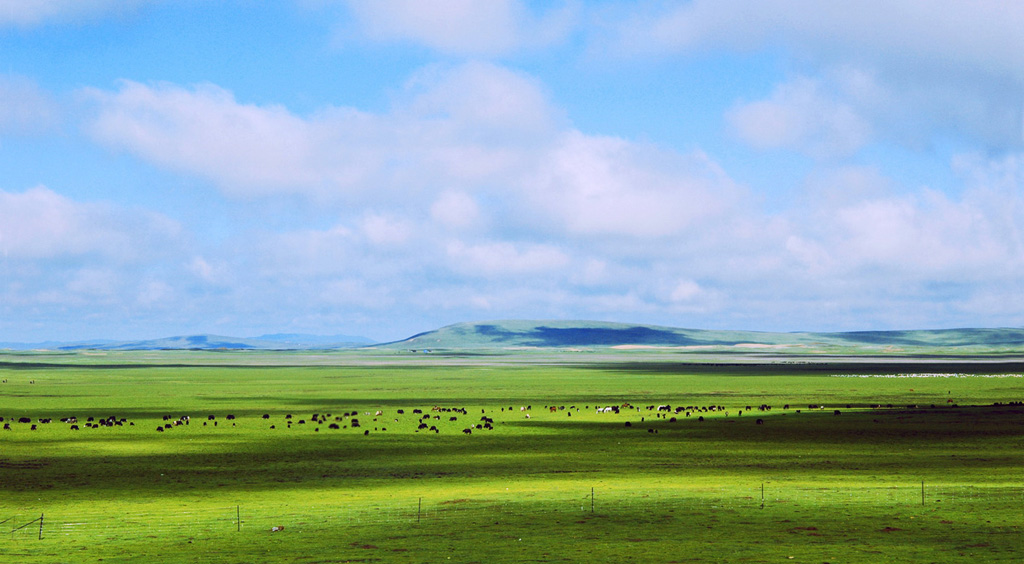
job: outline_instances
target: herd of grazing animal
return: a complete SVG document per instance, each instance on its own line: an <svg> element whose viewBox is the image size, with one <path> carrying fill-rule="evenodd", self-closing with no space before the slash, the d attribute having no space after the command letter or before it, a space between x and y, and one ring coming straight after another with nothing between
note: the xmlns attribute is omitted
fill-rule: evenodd
<svg viewBox="0 0 1024 564"><path fill-rule="evenodd" d="M88 417L83 425L87 428L115 427L132 426L136 424L124 417L111 416L104 418ZM0 422L4 422L3 426L3 430L12 431L18 427L11 427L11 423L25 424L30 425L29 429L33 431L38 430L40 425L46 425L54 423L52 418L39 418L34 421L28 417L20 417L16 419L12 417L6 423L4 417L0 415ZM72 416L60 418L58 422L67 424L69 430L76 431L80 430L79 421L77 417Z"/></svg>
<svg viewBox="0 0 1024 564"><path fill-rule="evenodd" d="M371 423L375 432L386 432L384 409L362 412L355 411L345 412L338 416L327 413L313 413L308 420L296 417L290 413L276 417L280 423L273 423L271 413L263 413L258 419L271 424L269 430L278 429L278 425L286 429L291 429L293 425L302 426L313 426L313 432L320 432L320 425L326 425L328 430L358 429L369 436ZM425 430L439 434L444 428L441 413L447 414L445 422L456 424L466 434L471 434L473 430L494 430L494 419L485 415L467 427L459 421L459 415L465 416L469 413L464 407L446 407L434 406L425 416L422 409L411 410L420 422L416 431ZM19 429L18 424L29 425L29 430L36 431L39 424L52 424L52 418L41 418L37 420L28 417L8 418L0 417L4 430L11 431ZM123 417L110 416L105 418L88 417L84 425L88 428L135 426L135 422ZM192 417L188 415L179 416L164 415L154 431L161 433L169 432L178 427L190 426ZM218 427L219 421L217 414L209 414L199 419L204 427ZM69 430L80 431L78 416L60 418L60 422L68 425ZM241 418L233 414L228 414L222 418L234 427ZM393 423L399 423L406 410L398 409ZM372 422L360 422L359 416L372 417Z"/></svg>
<svg viewBox="0 0 1024 564"><path fill-rule="evenodd" d="M385 424L392 422L400 429L406 409L396 409L392 415L387 410L373 408L365 412L347 411L338 416L327 413L314 413L307 419L295 417L290 413L283 416L267 413L257 416L257 420L270 424L269 429L290 429L294 426L313 427L313 432L319 432L321 424L331 431L358 429L364 435L387 431ZM696 405L674 406L667 404L636 406L626 402L606 405L583 406L599 415L617 415L635 418L639 415L639 423L661 419L674 424L678 417L693 418L698 422L705 422L705 416L718 415L729 417L731 412L721 405ZM495 419L481 408L481 418L466 425L469 414L467 408L434 406L427 410L416 408L411 410L416 433L423 432L437 434L460 431L467 436L476 431L492 431L495 427ZM76 415L58 419L71 430L129 427L135 426L135 422L119 416L87 417L82 423ZM26 427L31 431L39 430L41 425L53 424L53 418L0 417L4 432ZM490 413L506 421L512 419L531 420L532 405L492 408ZM163 433L191 425L191 416L162 415L162 422L155 427L157 432ZM545 405L541 411L553 416L580 414L581 408L574 405ZM758 406L743 406L732 412L739 418L746 412L768 413L774 406L763 404ZM895 406L891 404L870 404L871 410L901 409L923 409L927 407L914 404ZM199 418L203 427L217 427L220 420L215 413ZM225 414L222 419L233 427L240 418L233 414ZM807 404L807 411L825 411L823 404ZM803 409L793 409L786 403L781 410L801 413ZM755 419L755 425L764 425L766 419L759 417ZM829 408L836 417L843 413L840 409ZM631 427L638 422L626 420L625 427ZM657 433L657 429L648 427L648 433ZM944 407L959 408L955 403ZM1024 404L1012 401L1009 405ZM995 403L993 407L1007 404Z"/></svg>

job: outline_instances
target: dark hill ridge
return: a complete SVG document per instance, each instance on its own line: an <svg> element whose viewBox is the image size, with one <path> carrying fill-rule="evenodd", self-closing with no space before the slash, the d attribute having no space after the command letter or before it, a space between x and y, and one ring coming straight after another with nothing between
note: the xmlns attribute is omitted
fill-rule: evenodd
<svg viewBox="0 0 1024 564"><path fill-rule="evenodd" d="M945 348L998 349L1002 352L1024 351L1024 328L893 331L868 331L825 333L779 333L744 331L698 330L646 325L580 321L492 321L488 322L461 323L416 335L406 340L380 345L384 348L453 350L497 348L567 348L649 347L654 348L687 347L714 348L718 347L787 348L795 351L808 348L847 349L881 349L887 347L941 349Z"/></svg>

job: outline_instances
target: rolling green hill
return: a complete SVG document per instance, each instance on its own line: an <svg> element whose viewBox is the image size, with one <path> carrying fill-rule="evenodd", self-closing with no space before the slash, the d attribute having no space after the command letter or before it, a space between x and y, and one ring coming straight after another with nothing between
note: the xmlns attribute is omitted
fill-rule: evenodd
<svg viewBox="0 0 1024 564"><path fill-rule="evenodd" d="M1024 329L1011 328L995 329L966 329L816 333L803 332L787 333L688 329L649 325L583 321L538 321L517 320L464 323L456 324L416 335L407 339L377 346L383 348L428 351L533 348L712 350L732 350L842 353L847 352L894 352L1007 353L1024 352Z"/></svg>

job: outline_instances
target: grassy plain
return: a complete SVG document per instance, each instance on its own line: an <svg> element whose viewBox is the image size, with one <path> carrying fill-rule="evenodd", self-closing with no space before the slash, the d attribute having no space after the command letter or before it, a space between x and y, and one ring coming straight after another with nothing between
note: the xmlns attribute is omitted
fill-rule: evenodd
<svg viewBox="0 0 1024 564"><path fill-rule="evenodd" d="M0 414L12 429L0 432L0 532L0 562L620 562L1019 562L1023 560L1024 428L1024 365L1017 357L846 358L663 354L650 352L556 353L533 352L434 356L395 353L134 352L0 355ZM647 406L722 406L725 411L658 414ZM85 427L88 418L125 420L121 426ZM494 429L462 430L491 417ZM595 407L628 404L617 413L597 413ZM187 414L189 424L155 431ZM417 429L423 415L437 416L425 422L439 430ZM77 432L58 419L73 416L79 421ZM314 424L312 414L332 415ZM434 412L432 406L466 410Z"/></svg>

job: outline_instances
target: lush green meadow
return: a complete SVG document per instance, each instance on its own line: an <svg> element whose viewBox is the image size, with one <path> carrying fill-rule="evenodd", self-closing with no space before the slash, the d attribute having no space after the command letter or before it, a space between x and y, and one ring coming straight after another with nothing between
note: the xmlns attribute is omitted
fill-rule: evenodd
<svg viewBox="0 0 1024 564"><path fill-rule="evenodd" d="M12 427L0 436L0 562L590 562L1019 562L1024 560L1024 406L1024 366L1014 358L786 358L745 355L701 356L642 352L416 355L384 351L355 353L159 352L0 355L0 416ZM619 406L619 413L597 413L598 407ZM80 429L59 420L74 416Z"/></svg>

